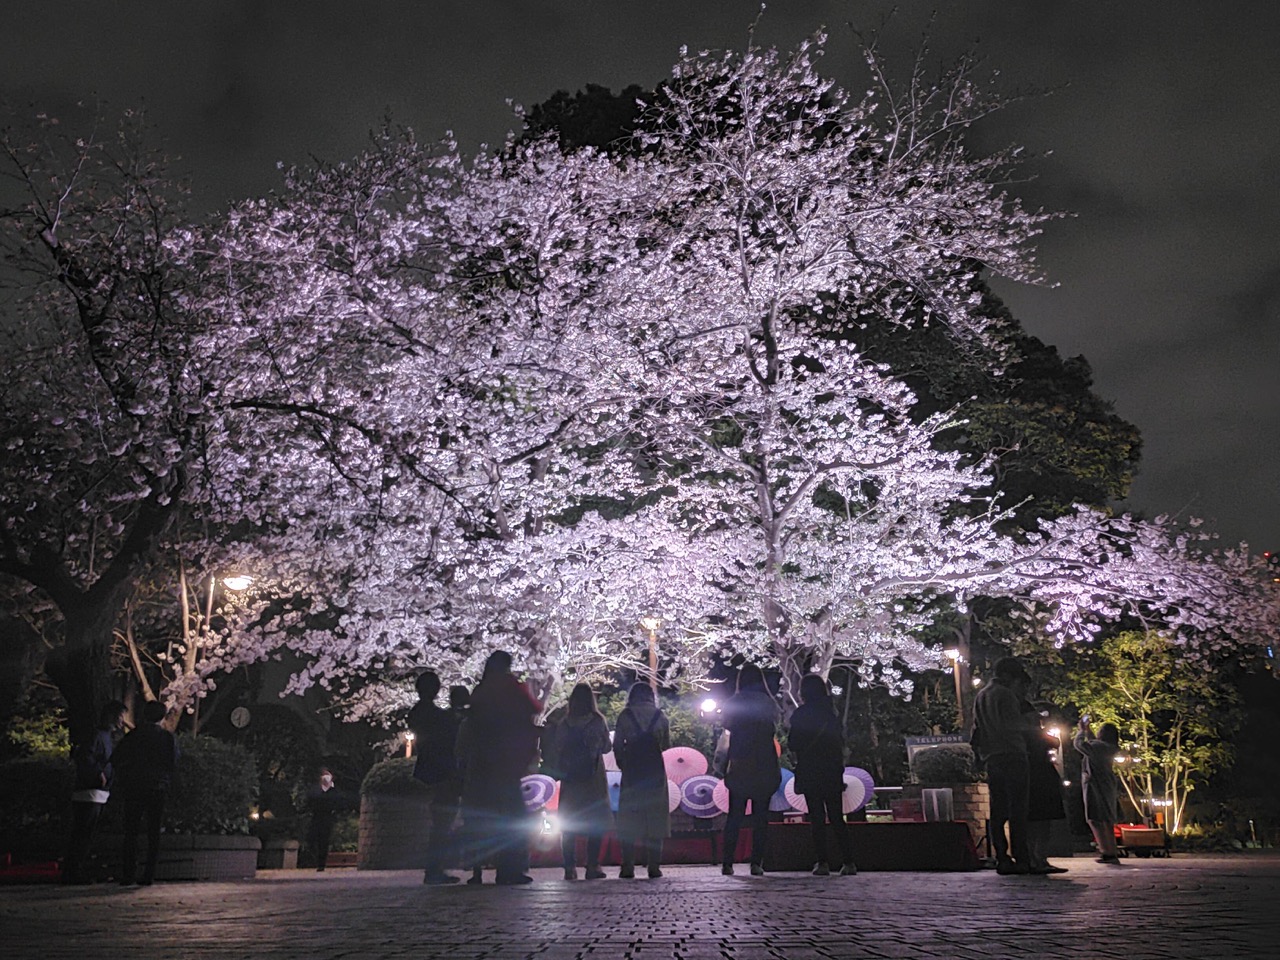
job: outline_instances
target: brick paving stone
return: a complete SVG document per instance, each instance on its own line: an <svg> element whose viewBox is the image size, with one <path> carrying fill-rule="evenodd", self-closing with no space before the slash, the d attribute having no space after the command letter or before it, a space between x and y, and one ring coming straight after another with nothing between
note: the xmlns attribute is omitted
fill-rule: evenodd
<svg viewBox="0 0 1280 960"><path fill-rule="evenodd" d="M959 874L879 873L847 878L814 878L804 874L722 877L713 866L672 866L660 881L567 883L553 870L534 871L537 882L524 888L423 887L416 872L270 871L240 883L162 884L149 888L31 886L0 889L0 956L7 960L81 960L86 956L140 960L340 960L626 960L980 960L1032 956L1049 960L1171 960L1280 957L1280 853L1219 857L1177 857L1108 867L1083 859L1066 862L1071 872L1051 878L997 877L992 871Z"/></svg>

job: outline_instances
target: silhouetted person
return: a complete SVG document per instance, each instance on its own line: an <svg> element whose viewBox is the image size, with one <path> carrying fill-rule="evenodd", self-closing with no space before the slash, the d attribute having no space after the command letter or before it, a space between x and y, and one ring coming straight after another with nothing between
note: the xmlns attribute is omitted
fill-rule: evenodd
<svg viewBox="0 0 1280 960"><path fill-rule="evenodd" d="M100 712L98 727L91 740L78 744L72 751L75 773L75 784L72 796L72 828L60 882L71 884L87 884L93 882L87 871L88 858L97 824L102 810L109 798L113 777L112 755L114 750L114 735L121 729L126 708L120 701L110 701Z"/></svg>
<svg viewBox="0 0 1280 960"><path fill-rule="evenodd" d="M1099 854L1098 863L1119 864L1118 851L1114 831L1120 786L1119 780L1114 771L1114 763L1119 750L1119 734L1115 725L1108 723L1102 725L1095 736L1091 728L1089 716L1081 716L1079 729L1073 741L1073 746L1082 757L1082 785L1086 821L1094 837Z"/></svg>
<svg viewBox="0 0 1280 960"><path fill-rule="evenodd" d="M307 791L306 801L311 817L308 832L308 846L315 855L317 872L325 871L331 844L333 828L338 811L343 805L343 799L336 785L334 776L328 768L320 767L317 780Z"/></svg>
<svg viewBox="0 0 1280 960"><path fill-rule="evenodd" d="M589 685L580 682L571 691L565 717L554 729L551 740L553 764L561 780L558 812L561 825L563 863L565 880L577 880L576 848L579 837L585 839L586 849L585 879L602 879L606 875L600 868L600 851L604 836L613 826L606 775L602 758L611 748L606 721L598 709L595 695Z"/></svg>
<svg viewBox="0 0 1280 960"><path fill-rule="evenodd" d="M167 714L166 706L158 701L148 701L143 708L143 722L123 738L113 755L115 781L123 800L123 840L121 885L134 885L137 860L137 837L143 817L147 822L147 854L141 884L150 885L154 880L159 853L160 833L166 799L179 756L177 739L172 732L161 726Z"/></svg>
<svg viewBox="0 0 1280 960"><path fill-rule="evenodd" d="M662 877L660 867L664 840L670 833L669 799L666 770L662 754L670 745L669 723L665 715L656 705L652 687L646 682L637 682L630 688L627 705L619 715L615 728L613 750L621 772L618 824L622 861L619 878L633 879L637 844L644 848L649 878L654 879Z"/></svg>
<svg viewBox="0 0 1280 960"><path fill-rule="evenodd" d="M994 678L981 689L975 699L975 744L987 768L990 799L989 835L997 858L997 872L1003 874L1028 874L1030 854L1027 842L1027 816L1029 800L1029 763L1027 747L1027 735L1032 723L1022 712L1023 690L1030 677L1015 657L1005 657L996 662Z"/></svg>
<svg viewBox="0 0 1280 960"><path fill-rule="evenodd" d="M479 864L492 852L497 866L497 883L509 886L533 881L525 871L528 860L528 816L521 793L520 779L528 772L537 752L538 730L533 721L542 708L526 687L511 674L511 654L497 650L488 657L480 682L474 692L459 742L466 766L463 790L464 819L468 822L468 834L479 846L472 852Z"/></svg>
<svg viewBox="0 0 1280 960"><path fill-rule="evenodd" d="M841 721L833 707L826 681L815 673L804 677L800 686L802 705L791 715L788 742L796 762L794 785L796 792L804 796L811 825L817 861L813 870L813 875L826 876L830 873L826 842L827 825L829 821L840 851L842 876L857 874L852 845L843 812L844 772L844 742Z"/></svg>
<svg viewBox="0 0 1280 960"><path fill-rule="evenodd" d="M760 667L746 663L739 672L736 694L724 705L723 720L729 739L724 781L729 793L729 809L723 836L724 849L722 873L732 875L739 833L745 819L752 827L752 845L749 859L751 875L762 876L767 838L769 803L780 782L781 774L774 736L778 715L777 705L768 692ZM749 801L753 810L749 816L744 812Z"/></svg>
<svg viewBox="0 0 1280 960"><path fill-rule="evenodd" d="M1038 875L1065 873L1068 869L1049 864L1048 853L1053 820L1064 820L1066 815L1062 792L1062 779L1051 753L1060 747L1058 739L1043 730L1039 715L1032 704L1024 700L1022 707L1024 714L1029 714L1028 743L1029 778L1029 794L1027 829L1030 873Z"/></svg>
<svg viewBox="0 0 1280 960"><path fill-rule="evenodd" d="M454 822L458 813L462 784L455 753L461 717L453 711L440 708L434 703L441 689L440 679L434 671L426 671L416 678L415 686L420 699L408 715L408 726L414 732L417 750L414 777L431 788L430 813L430 830L423 882L427 884L449 884L458 882L459 878L446 872L445 868L453 859L451 836Z"/></svg>

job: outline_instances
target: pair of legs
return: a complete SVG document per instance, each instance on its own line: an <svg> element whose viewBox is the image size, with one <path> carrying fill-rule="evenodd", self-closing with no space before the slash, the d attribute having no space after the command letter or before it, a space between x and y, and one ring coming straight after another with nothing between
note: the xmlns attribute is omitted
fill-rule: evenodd
<svg viewBox="0 0 1280 960"><path fill-rule="evenodd" d="M144 817L147 823L147 853L141 882L145 885L153 882L159 857L160 832L167 792L163 790L153 790L144 794L126 797L124 802L123 817L124 836L122 854L122 870L120 880L121 884L133 884L136 874L138 834Z"/></svg>
<svg viewBox="0 0 1280 960"><path fill-rule="evenodd" d="M844 817L841 791L825 794L804 793L819 867L826 867L829 863L827 855L827 831L828 821L837 841L843 866L849 873L855 869L852 843Z"/></svg>
<svg viewBox="0 0 1280 960"><path fill-rule="evenodd" d="M637 845L644 846L648 875L652 880L662 876L660 867L664 842L662 838L647 838L642 841L638 841L634 839L625 839L620 842L622 862L619 877L623 879L634 878L635 858Z"/></svg>
<svg viewBox="0 0 1280 960"><path fill-rule="evenodd" d="M1030 869L1030 854L1027 835L1027 819L1029 804L1029 763L1026 756L1000 754L987 759L990 802L990 822L989 833L997 860L997 868L1022 873ZM1005 832L1006 824L1008 828L1007 838Z"/></svg>
<svg viewBox="0 0 1280 960"><path fill-rule="evenodd" d="M317 871L325 871L327 864L327 859L330 851L332 832L332 815L327 812L313 814L308 834L308 845L315 855Z"/></svg>
<svg viewBox="0 0 1280 960"><path fill-rule="evenodd" d="M600 868L600 853L604 836L597 834L571 833L567 831L562 833L561 844L563 863L566 879L576 879L576 848L579 837L586 840L586 879L599 879L605 877Z"/></svg>
<svg viewBox="0 0 1280 960"><path fill-rule="evenodd" d="M89 853L96 828L104 804L86 801L72 801L73 814L71 834L60 880L64 883L88 883L92 881L86 870Z"/></svg>
<svg viewBox="0 0 1280 960"><path fill-rule="evenodd" d="M491 859L496 865L496 883L507 885L531 882L526 872L529 862L528 846L529 816L525 808L518 780L510 784L501 785L484 805L468 808L465 814L466 828L469 840L469 856L473 872L472 882L479 883L483 865Z"/></svg>
<svg viewBox="0 0 1280 960"><path fill-rule="evenodd" d="M446 782L435 785L430 807L430 830L424 874L424 882L456 882L456 878L446 873L446 867L452 864L455 857L453 838L453 826L459 810L460 784Z"/></svg>
<svg viewBox="0 0 1280 960"><path fill-rule="evenodd" d="M1118 848L1116 842L1113 822L1094 820L1087 820L1088 825L1093 835L1101 860L1108 862L1118 862Z"/></svg>
<svg viewBox="0 0 1280 960"><path fill-rule="evenodd" d="M729 790L729 809L723 835L724 852L723 857L724 873L731 873L741 828L745 821L752 828L752 842L749 860L752 874L762 873L767 841L768 819L768 806L771 794L760 796L747 796L743 793ZM748 816L744 810L749 800L753 811Z"/></svg>

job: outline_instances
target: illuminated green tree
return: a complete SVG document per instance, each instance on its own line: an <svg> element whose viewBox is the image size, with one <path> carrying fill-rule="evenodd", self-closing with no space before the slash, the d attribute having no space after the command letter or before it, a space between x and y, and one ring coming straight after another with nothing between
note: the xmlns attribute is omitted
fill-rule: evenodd
<svg viewBox="0 0 1280 960"><path fill-rule="evenodd" d="M1116 765L1130 799L1138 809L1148 813L1153 804L1165 809L1167 827L1175 833L1183 826L1187 802L1193 791L1232 760L1231 736L1242 722L1237 689L1226 668L1216 670L1188 661L1176 643L1155 632L1127 631L1101 642L1097 648L1081 656L1070 676L1075 704L1097 722L1113 722L1119 729L1126 760Z"/></svg>

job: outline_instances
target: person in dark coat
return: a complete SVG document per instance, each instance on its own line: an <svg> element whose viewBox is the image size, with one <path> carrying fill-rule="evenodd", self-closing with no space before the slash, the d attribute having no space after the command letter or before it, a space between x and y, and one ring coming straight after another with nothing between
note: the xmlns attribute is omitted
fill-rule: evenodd
<svg viewBox="0 0 1280 960"><path fill-rule="evenodd" d="M78 744L72 751L75 773L75 784L72 796L72 829L60 879L66 884L87 884L93 882L87 871L89 853L100 814L109 798L113 776L112 756L114 749L114 736L122 727L126 706L118 701L112 701L104 706L100 714L98 728L91 740Z"/></svg>
<svg viewBox="0 0 1280 960"><path fill-rule="evenodd" d="M159 853L160 831L168 792L180 754L176 736L161 725L167 714L166 706L158 701L148 701L143 708L143 722L123 738L112 757L116 775L115 781L123 798L123 839L121 885L129 886L135 883L137 860L137 838L143 816L147 821L147 855L140 885L149 885L154 881Z"/></svg>
<svg viewBox="0 0 1280 960"><path fill-rule="evenodd" d="M425 671L414 681L420 700L412 709L408 717L408 727L414 733L417 752L414 777L431 788L430 813L430 832L423 882L427 884L450 884L458 882L459 878L446 872L445 866L453 861L452 830L459 808L462 783L456 756L456 746L461 718L455 711L442 709L434 703L441 689L440 677L433 671Z"/></svg>
<svg viewBox="0 0 1280 960"><path fill-rule="evenodd" d="M462 796L464 820L468 821L468 833L479 846L472 854L481 862L491 852L497 865L497 884L512 885L533 882L527 873L529 820L523 801L520 782L537 756L539 733L534 721L542 709L527 687L511 674L512 655L504 651L496 651L489 656L480 681L472 695L468 716L459 739L466 766Z"/></svg>
<svg viewBox="0 0 1280 960"><path fill-rule="evenodd" d="M1066 815L1062 792L1062 778L1052 754L1061 747L1058 738L1043 730L1039 715L1031 703L1024 701L1022 711L1028 718L1029 799L1027 817L1028 862L1030 873L1038 875L1065 873L1067 868L1049 864L1048 851L1053 821L1065 819Z"/></svg>
<svg viewBox="0 0 1280 960"><path fill-rule="evenodd" d="M1027 875L1030 871L1030 854L1027 843L1027 814L1030 786L1027 732L1032 722L1022 713L1025 687L1030 678L1022 664L1015 657L1003 657L995 665L995 677L982 687L974 701L975 725L973 742L987 768L990 803L989 835L997 858L997 872L1003 875Z"/></svg>
<svg viewBox="0 0 1280 960"><path fill-rule="evenodd" d="M816 674L809 674L801 680L800 692L802 703L792 715L789 727L788 745L796 759L795 791L804 796L812 829L815 850L818 860L812 872L817 876L830 875L826 841L826 828L829 821L841 854L841 875L852 875L857 873L851 841L843 813L844 769L844 741L840 720L833 707L826 681Z"/></svg>
<svg viewBox="0 0 1280 960"><path fill-rule="evenodd" d="M554 767L560 775L559 819L561 824L563 865L566 880L577 880L576 849L578 838L584 838L586 845L585 879L592 880L606 877L600 866L600 853L604 836L613 825L603 755L612 749L607 726L597 706L595 695L589 685L580 682L571 691L564 719L555 727L550 740Z"/></svg>
<svg viewBox="0 0 1280 960"><path fill-rule="evenodd" d="M321 767L318 772L317 782L307 790L306 803L311 817L307 836L308 847L315 855L318 873L325 871L330 850L334 821L339 810L343 805L342 797L336 786L334 776L328 768Z"/></svg>
<svg viewBox="0 0 1280 960"><path fill-rule="evenodd" d="M634 879L636 847L641 846L645 850L648 878L655 879L663 877L660 867L665 838L670 835L670 813L666 771L662 754L670 745L669 721L656 703L652 687L646 682L637 682L629 689L627 705L619 715L614 732L614 754L621 772L618 825L622 861L619 879Z"/></svg>
<svg viewBox="0 0 1280 960"><path fill-rule="evenodd" d="M1103 724L1094 736L1089 718L1086 714L1080 718L1079 729L1073 741L1074 748L1082 757L1082 785L1086 820L1094 837L1099 854L1098 862L1114 865L1120 864L1114 830L1120 783L1114 769L1115 759L1119 752L1119 736L1117 726L1109 723Z"/></svg>
<svg viewBox="0 0 1280 960"><path fill-rule="evenodd" d="M777 705L768 692L760 667L748 663L740 669L736 691L723 708L724 727L729 734L726 770L724 780L729 793L729 809L723 835L724 848L722 874L732 875L739 833L745 819L752 824L752 843L750 857L750 873L755 876L763 875L770 799L780 784L781 772L774 734L778 716ZM744 811L749 801L753 810L748 817Z"/></svg>

